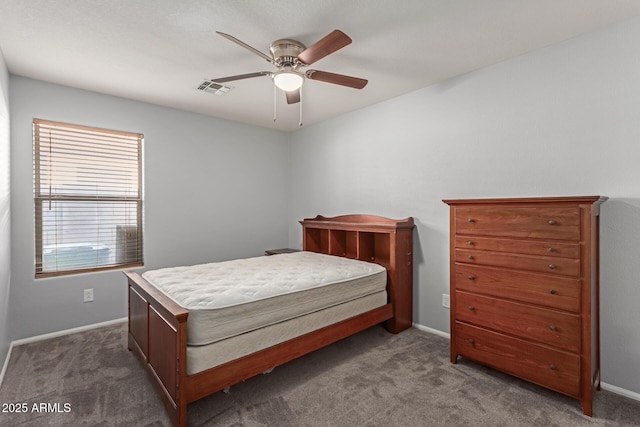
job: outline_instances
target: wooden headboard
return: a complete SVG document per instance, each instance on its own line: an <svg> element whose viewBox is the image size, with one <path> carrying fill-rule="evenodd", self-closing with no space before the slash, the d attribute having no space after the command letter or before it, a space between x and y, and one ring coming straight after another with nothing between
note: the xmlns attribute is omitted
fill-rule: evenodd
<svg viewBox="0 0 640 427"><path fill-rule="evenodd" d="M399 220L370 215L348 215L329 217L319 215L314 218L308 218L301 221L303 229L303 250L351 258L379 264L385 267L388 272L387 292L394 309L394 317L387 322L387 328L390 332L397 333L412 326L412 280L413 276L412 257L412 242L414 223L412 217Z"/></svg>

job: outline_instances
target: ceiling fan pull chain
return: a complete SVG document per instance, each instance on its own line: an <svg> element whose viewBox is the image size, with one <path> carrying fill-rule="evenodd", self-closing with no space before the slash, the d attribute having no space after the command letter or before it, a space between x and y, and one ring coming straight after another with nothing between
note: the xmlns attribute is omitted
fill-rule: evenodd
<svg viewBox="0 0 640 427"><path fill-rule="evenodd" d="M275 84L273 84L273 122L275 123L277 119L277 106L276 108L277 102L276 103L277 90Z"/></svg>
<svg viewBox="0 0 640 427"><path fill-rule="evenodd" d="M302 109L302 86L299 90L300 99L299 106L299 127L301 127L303 126Z"/></svg>

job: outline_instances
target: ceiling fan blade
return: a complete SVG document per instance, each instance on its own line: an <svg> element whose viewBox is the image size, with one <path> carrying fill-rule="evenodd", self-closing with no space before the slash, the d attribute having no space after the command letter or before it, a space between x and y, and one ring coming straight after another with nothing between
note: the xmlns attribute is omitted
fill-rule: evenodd
<svg viewBox="0 0 640 427"><path fill-rule="evenodd" d="M216 31L216 33L241 46L257 55L261 57L267 61L275 65L275 62L273 58L263 53L249 45L230 35L222 32Z"/></svg>
<svg viewBox="0 0 640 427"><path fill-rule="evenodd" d="M211 79L213 82L220 83L224 83L226 82L239 80L251 78L263 76L270 76L272 73L268 71L263 71L259 72L251 73L246 74L230 76L221 78Z"/></svg>
<svg viewBox="0 0 640 427"><path fill-rule="evenodd" d="M306 77L312 80L316 80L328 83L340 85L349 87L357 89L362 89L368 84L368 80L360 78L354 77L338 74L322 71L314 70L308 70L306 73Z"/></svg>
<svg viewBox="0 0 640 427"><path fill-rule="evenodd" d="M285 92L286 97L288 105L289 104L294 104L300 102L301 97L300 96L300 90L298 89L299 90Z"/></svg>
<svg viewBox="0 0 640 427"><path fill-rule="evenodd" d="M308 48L298 55L297 59L307 65L309 65L348 45L352 42L351 38L341 31L336 29L326 36Z"/></svg>

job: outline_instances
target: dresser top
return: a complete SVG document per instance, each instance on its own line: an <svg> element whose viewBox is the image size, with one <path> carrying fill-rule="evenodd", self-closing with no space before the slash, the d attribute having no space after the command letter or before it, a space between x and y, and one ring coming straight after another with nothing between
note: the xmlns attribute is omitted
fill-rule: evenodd
<svg viewBox="0 0 640 427"><path fill-rule="evenodd" d="M469 199L446 199L442 201L449 205L461 205L484 204L528 204L543 203L566 204L600 204L609 199L605 196L565 196L563 197L535 197L513 198L491 198Z"/></svg>

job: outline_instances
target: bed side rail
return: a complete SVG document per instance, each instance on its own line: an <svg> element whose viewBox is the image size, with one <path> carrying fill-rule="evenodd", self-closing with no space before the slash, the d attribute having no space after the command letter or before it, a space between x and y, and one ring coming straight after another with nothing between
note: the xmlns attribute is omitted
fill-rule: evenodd
<svg viewBox="0 0 640 427"><path fill-rule="evenodd" d="M393 309L391 303L378 308L303 335L243 357L190 376L187 394L189 402L193 402L210 394L241 382L254 376L345 338L389 319L393 316Z"/></svg>

